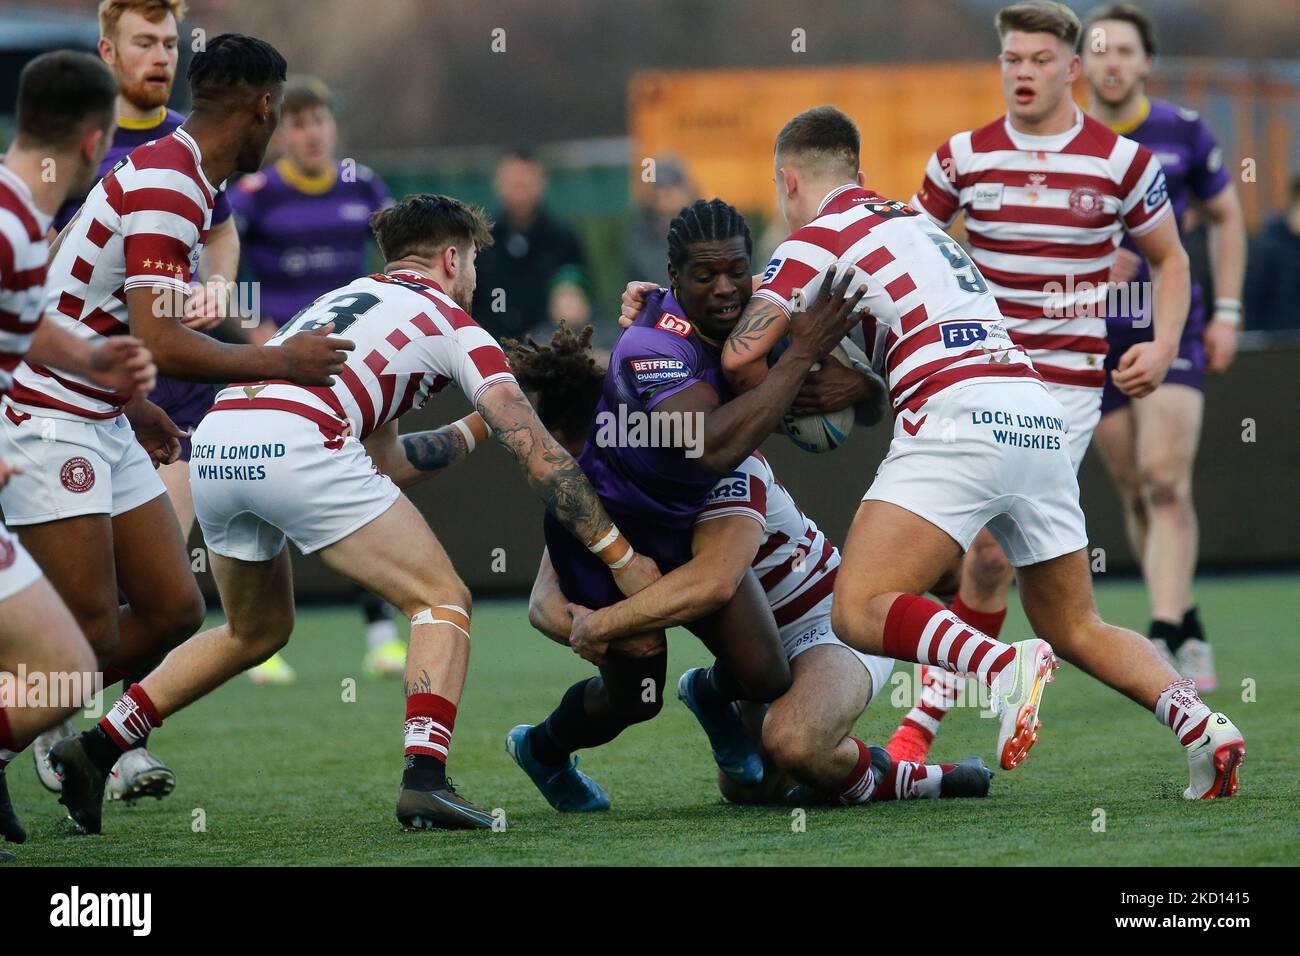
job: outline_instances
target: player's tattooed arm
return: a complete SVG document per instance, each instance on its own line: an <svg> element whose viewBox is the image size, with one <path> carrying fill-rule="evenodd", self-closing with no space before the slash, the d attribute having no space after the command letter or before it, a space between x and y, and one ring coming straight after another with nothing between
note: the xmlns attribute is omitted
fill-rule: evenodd
<svg viewBox="0 0 1300 956"><path fill-rule="evenodd" d="M730 373L735 374L750 371L750 366L757 364L759 370L765 370L766 356L788 329L789 321L787 314L780 306L766 298L754 297L750 301L742 316L730 333L724 345L724 364Z"/></svg>
<svg viewBox="0 0 1300 956"><path fill-rule="evenodd" d="M582 542L590 542L606 530L612 522L576 461L543 427L530 403L513 381L503 381L488 387L479 398L477 408L491 429L495 438L515 457L532 489L560 523Z"/></svg>

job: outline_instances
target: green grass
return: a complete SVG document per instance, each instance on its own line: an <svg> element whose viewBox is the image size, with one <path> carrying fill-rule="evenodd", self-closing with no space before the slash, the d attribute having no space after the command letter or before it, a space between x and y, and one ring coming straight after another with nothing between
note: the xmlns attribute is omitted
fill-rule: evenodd
<svg viewBox="0 0 1300 956"><path fill-rule="evenodd" d="M287 655L301 676L292 688L255 688L243 677L168 721L151 745L178 773L178 790L164 801L106 807L103 837L77 837L52 797L39 788L25 756L9 770L11 792L31 835L18 851L22 863L72 865L341 864L345 865L790 864L924 864L1231 865L1300 863L1300 815L1294 785L1300 691L1300 580L1293 575L1202 581L1198 596L1217 651L1222 688L1208 702L1229 712L1246 734L1249 750L1238 799L1205 804L1184 802L1185 762L1167 732L1150 715L1066 665L1046 699L1044 737L1027 766L1012 774L997 774L987 801L932 801L808 812L805 832L794 832L789 809L732 807L720 801L703 733L674 698L659 719L584 757L583 768L603 783L614 803L611 812L567 817L553 813L503 751L504 732L515 723L539 721L571 682L589 673L585 663L529 630L521 602L481 603L476 609L470 677L453 741L452 776L470 799L507 810L514 827L509 832L402 833L392 817L401 763L402 700L398 684L360 679L361 635L357 611L304 609ZM981 754L992 764L995 724L969 709L949 715L935 749L941 757ZM1135 583L1103 584L1098 597L1105 616L1139 627L1147 619L1142 591ZM857 727L861 737L883 742L901 714L885 696L872 705ZM682 631L671 638L670 678L706 658L698 643ZM1005 631L1011 640L1027 636L1027 624L1016 608ZM358 676L356 703L343 703L341 681ZM1254 680L1256 703L1242 702L1242 680ZM1106 811L1106 832L1093 832L1094 810ZM193 832L198 809L206 818L206 832Z"/></svg>

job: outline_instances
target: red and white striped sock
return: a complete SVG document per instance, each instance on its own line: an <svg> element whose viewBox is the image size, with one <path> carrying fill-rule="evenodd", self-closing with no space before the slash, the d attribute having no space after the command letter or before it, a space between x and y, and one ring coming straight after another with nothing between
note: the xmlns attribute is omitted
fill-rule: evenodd
<svg viewBox="0 0 1300 956"><path fill-rule="evenodd" d="M924 740L927 747L932 744L941 720L956 703L966 678L943 669L922 665L920 669L921 694L918 702L902 720L901 725L912 727ZM969 608L957 595L948 608L959 618L992 639L998 638L1007 613L1005 608L998 612L982 612Z"/></svg>
<svg viewBox="0 0 1300 956"><path fill-rule="evenodd" d="M901 725L913 728L924 740L927 747L932 744L938 730L940 721L957 702L958 695L965 678L938 667L919 665L920 669L921 692L919 701L901 721Z"/></svg>
<svg viewBox="0 0 1300 956"><path fill-rule="evenodd" d="M1192 680L1184 679L1172 683L1162 691L1156 703L1155 712L1157 719L1171 728L1183 746L1189 746L1197 741L1207 725L1211 710L1199 697Z"/></svg>
<svg viewBox="0 0 1300 956"><path fill-rule="evenodd" d="M990 637L962 621L956 614L933 601L917 595L900 594L891 606L884 626L883 649L885 656L939 666L956 673L972 675L991 686L995 678L1015 657L1015 648Z"/></svg>
<svg viewBox="0 0 1300 956"><path fill-rule="evenodd" d="M419 693L408 696L404 729L405 737L405 755L428 755L446 763L457 710L456 705L449 700L438 695L429 693Z"/></svg>
<svg viewBox="0 0 1300 956"><path fill-rule="evenodd" d="M157 709L142 686L138 683L132 685L99 722L98 726L118 748L124 752L143 739L153 730L162 726L163 720Z"/></svg>
<svg viewBox="0 0 1300 956"><path fill-rule="evenodd" d="M871 765L870 753L866 744L857 738L850 738L858 749L858 758L853 770L841 784L839 798L842 803L848 805L862 804L871 800L876 787L876 780Z"/></svg>
<svg viewBox="0 0 1300 956"><path fill-rule="evenodd" d="M939 799L942 775L953 768L953 764L932 765L903 761L895 761L889 773L876 789L872 801L881 801L917 799Z"/></svg>

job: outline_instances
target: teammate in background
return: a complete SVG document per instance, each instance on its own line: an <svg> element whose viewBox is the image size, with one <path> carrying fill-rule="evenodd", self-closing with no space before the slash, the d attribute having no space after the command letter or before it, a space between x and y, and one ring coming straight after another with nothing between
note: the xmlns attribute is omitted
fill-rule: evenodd
<svg viewBox="0 0 1300 956"><path fill-rule="evenodd" d="M319 79L290 77L285 89L281 122L275 137L284 154L271 168L241 178L229 195L241 234L246 264L260 288L260 321L248 331L252 342L265 343L300 310L321 295L344 285L367 270L367 256L372 243L368 222L373 213L392 204L384 182L366 166L336 159L337 131L330 90ZM357 588L356 595L367 623L364 671L373 676L401 675L405 664L405 648L388 607L375 596ZM278 653L248 673L255 683L290 683L296 674Z"/></svg>
<svg viewBox="0 0 1300 956"><path fill-rule="evenodd" d="M770 705L749 705L751 732L765 765L761 782L742 784L719 769L718 786L726 799L740 803L806 803L827 800L849 804L870 800L987 795L991 774L977 757L955 764L925 766L893 762L883 747L869 747L850 733L857 719L888 680L894 661L853 651L836 638L830 627L831 597L840 554L779 483L764 457L756 452L714 486L692 529L692 558L634 596L595 612L567 602L550 559L544 555L530 599L529 620L542 632L596 663L623 639L704 619L731 600L751 566L767 597L792 671L792 687ZM562 327L546 346L507 346L512 368L525 391L536 393L542 422L571 453L579 455L601 394L605 369L593 364L589 348L593 330L588 326L579 337ZM683 683L694 681L695 668L683 675ZM859 765L875 771L864 777Z"/></svg>
<svg viewBox="0 0 1300 956"><path fill-rule="evenodd" d="M733 401L722 374L720 346L750 301L752 240L746 222L733 207L717 199L695 201L670 223L667 259L672 291L657 289L646 296L641 314L615 345L595 414L580 423L586 439L578 461L633 544L666 571L688 563L692 554L692 527L718 478L733 471L777 427L813 363L823 360L857 321L856 300L840 296L822 303L795 326L790 343L761 387ZM662 708L667 666L666 633L653 628L621 640L597 661L600 675L573 684L543 723L517 725L507 734L507 750L553 807L562 813L606 810L610 799L596 782L577 770L573 752L606 744L632 725L653 719ZM678 693L704 727L720 769L736 781L754 784L764 776L761 755L735 713L734 701L771 702L789 689L790 673L770 607L757 576L747 570L722 607L689 627L716 657L711 668L689 671L678 683ZM548 519L544 526L548 558L566 598L586 608L602 608L622 600L607 571L586 557L578 542ZM659 441L637 439L648 428L676 421L684 425L677 435L658 427ZM811 563L820 568L828 558L822 553ZM695 433L693 441L684 433L687 422Z"/></svg>
<svg viewBox="0 0 1300 956"><path fill-rule="evenodd" d="M1083 518L1068 440L1069 418L1022 348L1009 337L1001 313L977 266L932 221L906 204L885 199L863 188L859 133L850 119L832 107L817 107L793 118L780 132L774 152L778 206L793 233L776 251L750 306L727 340L722 362L735 388L754 388L767 374L767 353L786 334L794 302L824 298L837 270L862 270L868 308L887 331L873 358L886 372L897 423L891 446L853 521L835 586L831 625L840 639L856 649L972 675L988 685L999 720L998 754L1002 769L1014 770L1037 740L1041 696L1054 666L1053 651L1155 713L1183 745L1190 772L1188 799L1232 796L1245 742L1227 716L1212 713L1195 691L1139 634L1104 623L1094 607ZM997 641L923 595L953 565L986 525L1017 571L1021 600L1036 638L1010 645Z"/></svg>
<svg viewBox="0 0 1300 956"><path fill-rule="evenodd" d="M117 81L116 123L111 142L94 179L68 197L55 216L54 229L62 231L80 210L89 188L134 149L174 132L185 118L166 106L171 97L178 62L179 24L187 9L181 0L103 0L99 5L99 57L110 67ZM225 283L236 276L239 256L239 240L224 191L217 193L209 233L182 321L201 332L218 326L226 314ZM215 391L210 384L161 377L151 398L184 432L190 432L211 404ZM158 471L176 512L186 540L195 520L188 481L189 438L182 437L180 460L160 465ZM143 789L158 794L170 770L142 762L142 752L129 756L114 778L113 796L134 799ZM45 760L54 742L75 732L70 719L41 735L32 747L38 777L47 789L58 793L60 785Z"/></svg>
<svg viewBox="0 0 1300 956"><path fill-rule="evenodd" d="M1130 544L1143 569L1151 608L1150 639L1202 693L1217 689L1213 654L1200 621L1192 589L1197 557L1198 525L1192 495L1192 470L1202 425L1204 371L1224 372L1235 357L1241 319L1246 236L1241 205L1212 132L1198 113L1146 95L1145 86L1157 47L1150 18L1136 6L1120 3L1098 8L1089 15L1083 38L1083 68L1090 90L1089 115L1150 149L1161 160L1178 226L1194 200L1208 222L1209 254L1216 296L1208 325L1200 284L1192 283L1191 307L1175 359L1162 385L1144 398L1131 398L1107 380L1103 393L1096 445L1121 494ZM1112 280L1131 293L1118 299L1128 307L1107 314L1108 371L1133 343L1150 340L1150 313L1140 295L1150 274L1132 239L1126 239L1112 270Z"/></svg>
<svg viewBox="0 0 1300 956"><path fill-rule="evenodd" d="M130 331L144 341L162 373L183 379L212 381L283 377L313 384L330 382L350 344L327 336L328 328L278 349L223 344L182 324L190 278L199 261L219 183L237 170L257 169L276 121L285 67L282 56L262 41L229 33L212 39L189 66L194 112L174 133L134 150L92 189L81 211L64 233L47 275L45 320L92 344ZM0 492L5 516L74 614L112 682L144 672L201 625L205 609L176 514L155 471L149 449L162 450L162 461L175 460L183 434L157 406L118 389L106 389L85 375L59 374L32 360L16 367L5 416L0 416L0 456L23 467ZM161 796L174 786L175 778L141 744L128 767L114 777L115 787L134 779L136 787Z"/></svg>
<svg viewBox="0 0 1300 956"><path fill-rule="evenodd" d="M930 159L913 205L945 229L963 212L972 258L980 275L969 283L976 292L988 288L996 299L1012 341L1026 350L1047 388L1067 411L1069 453L1077 473L1100 416L1107 350L1105 308L1116 249L1125 230L1152 268L1154 340L1134 343L1113 361L1112 384L1127 396L1146 397L1160 384L1176 355L1190 295L1190 271L1171 211L1165 175L1152 152L1084 114L1071 99L1071 85L1080 74L1080 21L1067 6L1048 0L1032 0L1001 9L995 20L1001 43L1001 77L1008 113L982 128L953 135ZM951 610L964 621L996 637L1005 617L1013 568L990 534L978 534L963 563L959 591ZM955 689L939 675L925 675L927 692L888 745L894 757L921 759L937 722L955 698Z"/></svg>
<svg viewBox="0 0 1300 956"><path fill-rule="evenodd" d="M52 217L69 192L88 188L108 147L116 89L111 73L90 55L63 51L44 54L30 61L19 75L15 141L0 162L0 400L10 391L13 369L24 357L91 379L97 386L144 396L154 386L155 370L147 350L137 338L125 335L91 344L42 319L48 252L47 237ZM63 680L71 675L92 676L98 669L95 655L73 616L26 549L0 523L0 679L8 688L5 699L16 700L18 668L25 668L30 679L43 674L46 687L78 687ZM71 716L95 690L82 685L82 699L31 699L0 707L0 838L21 844L27 836L10 802L4 770L14 757L48 727ZM21 460L0 459L0 488L23 468ZM0 862L12 861L13 855L0 849ZM16 412L6 404L6 417ZM50 167L60 172L48 177Z"/></svg>
<svg viewBox="0 0 1300 956"><path fill-rule="evenodd" d="M320 328L341 327L359 344L333 386L307 388L280 380L226 387L194 435L196 454L191 465L198 514L227 618L226 623L197 635L177 648L141 683L133 686L96 727L55 747L50 759L64 773L64 798L74 819L89 832L99 832L104 776L122 751L166 718L285 645L293 629L294 605L287 536L305 553L319 552L328 566L388 599L412 620L406 679L405 765L396 817L404 828L491 828L494 815L459 796L446 776L446 762L469 655L470 595L420 513L400 491L467 454L491 432L510 451L552 516L589 546L628 594L659 576L653 562L630 549L572 458L546 432L517 385L495 340L465 313L473 297L477 248L490 241L490 223L479 210L447 197L417 194L374 216L375 236L387 262L386 274L363 277L317 300L267 345L270 351L284 350ZM453 381L475 405L476 413L435 431L399 436L396 419Z"/></svg>

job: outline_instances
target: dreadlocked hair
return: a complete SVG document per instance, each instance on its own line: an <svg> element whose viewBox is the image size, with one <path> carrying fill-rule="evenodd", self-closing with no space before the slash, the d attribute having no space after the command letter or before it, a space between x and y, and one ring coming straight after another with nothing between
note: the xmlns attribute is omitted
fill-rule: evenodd
<svg viewBox="0 0 1300 956"><path fill-rule="evenodd" d="M193 94L222 92L243 85L259 90L285 82L287 67L285 59L271 44L259 39L238 33L224 33L208 41L204 50L195 54L188 67L187 78Z"/></svg>
<svg viewBox="0 0 1300 956"><path fill-rule="evenodd" d="M586 434L599 400L606 371L590 353L594 329L590 324L576 333L561 321L547 345L540 344L529 335L523 343L509 337L501 341L516 379L523 390L535 394L538 416L548 431L562 431L567 438L574 439Z"/></svg>
<svg viewBox="0 0 1300 956"><path fill-rule="evenodd" d="M747 254L752 254L753 244L749 228L744 218L734 206L716 198L708 201L701 199L682 209L670 223L668 237L668 262L679 269L689 257L687 250L690 244L705 241L717 241L740 237L744 239Z"/></svg>

